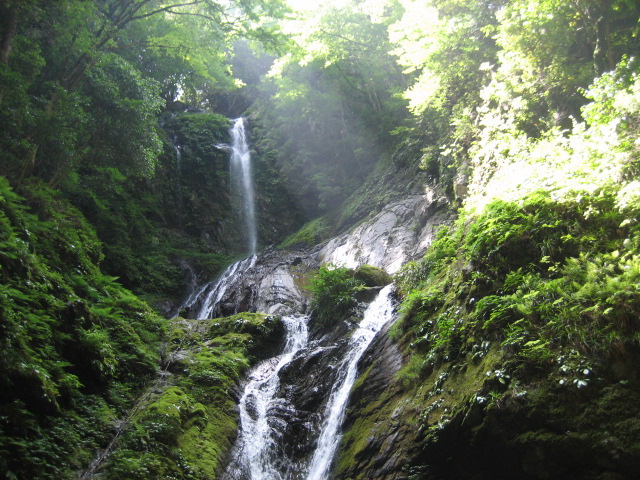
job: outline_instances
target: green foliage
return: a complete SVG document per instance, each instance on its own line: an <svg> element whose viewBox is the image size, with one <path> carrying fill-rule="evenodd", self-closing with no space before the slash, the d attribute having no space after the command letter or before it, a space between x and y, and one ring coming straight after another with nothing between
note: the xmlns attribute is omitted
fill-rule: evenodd
<svg viewBox="0 0 640 480"><path fill-rule="evenodd" d="M498 5L480 2L436 1L422 2L403 2L403 16L389 27L391 38L395 46L394 54L398 56L398 62L405 67L407 72L416 72L414 83L403 93L410 100L409 107L416 114L424 114L427 109L448 111L452 103L458 103L473 107L477 99L477 94L484 76L480 72L482 63L491 63L495 62L496 48L492 35L496 21L495 15Z"/></svg>
<svg viewBox="0 0 640 480"><path fill-rule="evenodd" d="M226 166L228 154L215 148L216 144L227 140L228 120L220 115L210 114L195 114L174 117L166 121L166 127L180 142L184 149L182 160L183 172L177 171L174 147L165 138L164 151L151 178L128 174L128 168L86 164L70 175L61 185L63 191L82 211L95 227L100 238L104 242L105 270L118 278L126 287L143 294L158 297L174 296L180 293L183 283L183 273L177 262L181 259L197 264L203 273L212 275L229 262L231 255L213 249L200 239L202 231L215 221L208 216L222 217L216 210L229 210L226 184L229 177ZM197 196L188 195L187 185L199 192ZM211 202L211 204L195 204L191 202Z"/></svg>
<svg viewBox="0 0 640 480"><path fill-rule="evenodd" d="M332 229L331 223L327 217L320 217L305 224L296 232L287 237L280 245L281 248L288 248L298 246L305 246L309 247L317 245L323 241L327 240L330 236Z"/></svg>
<svg viewBox="0 0 640 480"><path fill-rule="evenodd" d="M394 18L395 8L373 14L367 5L353 1L341 6L320 6L294 22L299 33L285 55L278 59L260 86L263 96L253 108L269 129L266 136L276 151L279 167L292 185L292 193L302 206L307 218L313 218L336 209L359 186L394 140L390 133L406 116L404 100L398 95L405 81L400 67L389 53L391 49L386 26Z"/></svg>
<svg viewBox="0 0 640 480"><path fill-rule="evenodd" d="M624 219L637 215L637 210L622 209L617 201L622 187L615 185L591 195L568 196L559 201L545 192L538 192L517 203L494 200L481 214L462 217L451 231L443 230L424 259L408 265L397 278L405 297L402 309L403 316L394 333L419 356L432 364L459 357L473 358L482 351L480 345L499 340L507 357L516 360L515 365L549 369L562 385L588 386L593 368L612 357L629 355L638 341L636 320L640 306L636 285L639 273L635 246L638 240L635 223Z"/></svg>
<svg viewBox="0 0 640 480"><path fill-rule="evenodd" d="M103 470L106 479L147 477L154 478L172 477L177 479L216 478L219 474L237 433L237 421L236 400L232 392L252 361L272 354L283 330L280 318L257 313L244 313L225 318L188 322L179 318L172 320L167 355L166 385L154 387L144 405L131 420Z"/></svg>
<svg viewBox="0 0 640 480"><path fill-rule="evenodd" d="M322 266L318 271L311 279L309 287L312 294L312 300L311 307L314 312L319 323L326 325L332 325L338 323L349 315L357 304L354 294L365 284L354 277L354 271L349 269L340 267L334 268L330 265L326 266Z"/></svg>
<svg viewBox="0 0 640 480"><path fill-rule="evenodd" d="M150 175L160 150L157 119L160 108L179 99L188 101L197 106L205 105L209 96L235 90L237 86L230 73L223 50L239 35L275 45L281 41L275 21L288 11L280 0L232 2L224 6L218 2L155 2L136 0L105 5L101 2L72 0L49 2L38 0L33 2L7 2L0 7L3 20L0 32L3 56L0 65L0 101L3 105L1 119L4 162L0 173L19 180L35 174L55 185L87 161L122 169L128 167L133 174Z"/></svg>
<svg viewBox="0 0 640 480"><path fill-rule="evenodd" d="M424 146L423 167L443 183L452 181L457 169L459 178L472 174L469 191L473 196L496 197L508 186L515 191L508 200L512 199L528 184L518 185L513 178L535 178L536 182L526 193L548 186L562 161L573 155L573 161L558 175L567 180L569 172L585 172L584 158L591 158L590 168L597 168L598 157L617 148L610 133L584 135L576 142L567 142L566 131L580 131L581 108L589 101L584 94L597 76L614 69L618 62L637 51L638 39L636 34L640 9L634 2L618 1L605 2L538 0L520 0L513 2L460 2L456 0L433 0L425 2L402 1L401 17L388 26L398 60L414 76L405 94L416 117L416 128L430 137ZM580 181L588 185L586 177L578 174L569 187L577 189ZM464 188L451 193L458 197L467 195ZM614 178L608 176L609 170L603 169L603 177Z"/></svg>
<svg viewBox="0 0 640 480"><path fill-rule="evenodd" d="M6 179L0 177L0 277L1 346L0 445L2 470L19 478L68 478L90 459L98 445L103 444L109 434L109 424L132 399L155 373L159 343L164 331L164 322L138 299L100 271L101 244L81 214L53 191L37 182L22 190L23 198L12 191Z"/></svg>
<svg viewBox="0 0 640 480"><path fill-rule="evenodd" d="M400 272L395 276L394 280L399 292L403 295L409 294L412 290L423 286L428 279L433 277L448 267L456 256L460 240L460 230L450 228L445 226L440 228L436 233L436 237L424 257L416 261L407 262L402 268Z"/></svg>

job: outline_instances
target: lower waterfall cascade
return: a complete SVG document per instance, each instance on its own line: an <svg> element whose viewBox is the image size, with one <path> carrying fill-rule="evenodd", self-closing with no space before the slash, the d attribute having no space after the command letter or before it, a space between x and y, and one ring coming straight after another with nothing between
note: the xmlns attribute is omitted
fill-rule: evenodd
<svg viewBox="0 0 640 480"><path fill-rule="evenodd" d="M383 326L393 318L394 311L391 298L393 290L393 285L388 285L379 293L377 297L366 309L362 321L349 339L349 351L338 367L338 379L334 385L324 413L325 419L318 442L310 464L307 480L322 480L327 478L332 462L341 439L340 431L348 403L350 391L358 377L357 366L358 362L373 339Z"/></svg>
<svg viewBox="0 0 640 480"><path fill-rule="evenodd" d="M308 324L310 317L305 313L306 307L296 296L297 285L287 277L284 259L266 252L243 259L229 266L217 280L195 287L181 304L180 310L190 311L193 318L201 319L212 318L222 313L221 307L232 300L254 311L258 306L273 305L264 309L281 314L285 335L280 355L259 362L248 374L238 401L239 421L238 436L221 479L226 480L318 480L327 478L341 438L341 431L351 390L358 377L358 363L376 334L394 317L393 284L382 288L368 306L362 306L362 318L357 324L353 318L330 328L331 332L322 332ZM300 258L292 256L287 260L297 264ZM254 303L247 305L246 297Z"/></svg>
<svg viewBox="0 0 640 480"><path fill-rule="evenodd" d="M283 479L273 462L278 454L278 439L269 423L269 414L277 400L276 392L279 386L279 371L288 364L297 352L306 347L308 340L307 316L284 316L283 320L286 331L285 346L281 355L261 362L248 374L248 382L239 403L240 421L240 429L233 459L227 470L231 472L229 478L271 479L276 480Z"/></svg>
<svg viewBox="0 0 640 480"><path fill-rule="evenodd" d="M301 289L301 280L327 262L353 268L365 263L390 271L397 271L397 264L419 256L430 240L436 224L442 222L441 199L428 195L408 198L405 205L399 201L380 212L352 236L343 236L334 241L306 249L287 251L271 247L231 264L217 279L201 283L194 282L176 311L180 316L201 321L249 312L260 312L281 317L283 326L280 347L272 358L263 359L246 374L234 395L238 411L237 435L225 458L221 459L221 470L216 478L223 480L319 480L332 478L338 473L335 464L345 427L350 423L347 412L352 392L364 366L375 359L367 350L375 340L376 348L388 341L378 334L395 318L394 289L392 285L370 289L367 303L361 300L354 316L327 326L320 326L309 311L308 299ZM425 239L417 251L406 249L417 237ZM399 368L400 356L392 356L391 376ZM376 253L382 239L385 246L384 256ZM410 227L417 222L425 226L419 231Z"/></svg>

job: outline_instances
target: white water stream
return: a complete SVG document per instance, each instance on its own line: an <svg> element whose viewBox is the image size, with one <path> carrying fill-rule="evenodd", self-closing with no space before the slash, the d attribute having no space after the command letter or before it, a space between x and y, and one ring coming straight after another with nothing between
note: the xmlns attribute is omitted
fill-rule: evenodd
<svg viewBox="0 0 640 480"><path fill-rule="evenodd" d="M283 353L278 357L264 361L252 370L249 376L249 380L239 404L240 416L240 428L237 453L239 466L251 480L283 480L274 463L277 458L278 445L268 421L268 415L269 409L274 401L279 385L279 371L290 362L296 353L307 345L308 339L307 316L284 316L283 320L286 330L286 342Z"/></svg>
<svg viewBox="0 0 640 480"><path fill-rule="evenodd" d="M336 451L341 439L340 429L344 420L350 392L357 378L357 363L375 336L389 320L393 319L393 308L391 300L392 284L383 289L366 310L358 328L349 339L349 350L338 368L338 375L325 410L325 420L323 424L317 446L310 463L307 480L326 480Z"/></svg>
<svg viewBox="0 0 640 480"><path fill-rule="evenodd" d="M235 120L231 132L231 164L230 171L231 175L232 195L239 197L239 212L244 221L248 245L248 252L251 256L256 253L257 243L257 230L255 212L255 202L251 163L251 157L246 135L245 124L244 118L240 117Z"/></svg>
<svg viewBox="0 0 640 480"><path fill-rule="evenodd" d="M282 465L288 463L278 443L277 432L274 428L273 410L280 408L278 393L281 389L279 372L298 355L306 355L308 346L307 316L283 316L286 329L286 344L283 352L280 356L261 362L251 372L239 404L240 422L239 434L234 452L234 457L223 478L237 480L290 480L295 479L328 480L332 462L341 439L341 431L351 390L358 376L357 364L375 336L394 315L391 293L393 289L391 285L384 288L364 312L364 317L349 339L346 354L336 367L335 382L331 389L325 406L317 443L307 468L300 468L296 471L289 470L283 471ZM313 375L313 371L306 374Z"/></svg>
<svg viewBox="0 0 640 480"><path fill-rule="evenodd" d="M365 311L361 322L348 339L344 349L344 355L333 368L333 385L325 391L322 410L317 412L321 418L317 436L310 431L311 437L317 438L314 449L309 456L307 461L291 462L291 451L285 451L280 441L282 433L286 434L282 427L289 417L298 419L294 404L279 396L291 386L280 384L280 372L296 358L317 354L319 348L325 348L315 342L310 343L306 316L298 315L283 316L286 332L285 345L282 355L261 362L250 373L239 406L240 423L238 437L231 462L222 478L228 480L325 480L329 478L332 463L341 440L341 432L351 391L358 376L357 364L376 335L394 316L394 309L391 297L393 286L389 285L383 289ZM197 318L202 319L210 318L215 315L217 306L225 297L227 289L256 266L257 256L253 255L231 265L217 280L195 290L185 302L184 307L199 306ZM297 374L314 376L313 370ZM283 408L292 410L283 417Z"/></svg>
<svg viewBox="0 0 640 480"><path fill-rule="evenodd" d="M255 254L240 261L236 262L229 266L215 282L208 284L210 288L204 301L196 317L198 319L205 319L212 318L214 309L218 303L222 298L227 290L228 286L235 277L241 275L247 270L254 266L257 258ZM197 300L198 296L205 292L201 291L194 296L193 301Z"/></svg>

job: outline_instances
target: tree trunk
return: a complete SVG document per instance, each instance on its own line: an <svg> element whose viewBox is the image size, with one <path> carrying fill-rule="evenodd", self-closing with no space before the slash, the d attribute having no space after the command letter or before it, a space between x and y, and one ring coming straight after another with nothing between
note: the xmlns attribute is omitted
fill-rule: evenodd
<svg viewBox="0 0 640 480"><path fill-rule="evenodd" d="M596 74L601 75L607 71L609 71L614 68L611 49L609 25L609 10L612 6L613 0L599 0L598 5L598 13L596 14L595 29L596 36L593 57Z"/></svg>
<svg viewBox="0 0 640 480"><path fill-rule="evenodd" d="M57 189L62 181L66 178L69 173L81 163L89 155L90 149L86 148L79 153L72 155L66 162L62 162L57 168L54 174L48 183L50 187Z"/></svg>
<svg viewBox="0 0 640 480"><path fill-rule="evenodd" d="M0 40L0 64L8 65L9 57L17 30L18 16L18 8L16 4L13 4L9 9L4 21L2 38ZM0 88L0 104L2 104L5 91L5 88Z"/></svg>
<svg viewBox="0 0 640 480"><path fill-rule="evenodd" d="M7 65L9 60L9 56L13 45L13 40L17 31L18 13L18 7L14 4L9 10L6 18L4 19L3 32L2 38L0 42L0 63Z"/></svg>
<svg viewBox="0 0 640 480"><path fill-rule="evenodd" d="M36 144L31 148L27 154L23 168L21 174L19 178L19 182L22 182L26 178L32 175L35 168L36 162L37 153L40 146Z"/></svg>

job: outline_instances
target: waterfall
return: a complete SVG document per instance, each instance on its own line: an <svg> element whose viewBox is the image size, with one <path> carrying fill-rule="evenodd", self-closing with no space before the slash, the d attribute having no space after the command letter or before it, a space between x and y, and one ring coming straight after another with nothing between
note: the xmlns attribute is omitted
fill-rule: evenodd
<svg viewBox="0 0 640 480"><path fill-rule="evenodd" d="M215 317L214 312L215 308L224 295L228 286L235 278L254 266L256 261L257 256L253 255L240 261L231 264L216 281L209 284L208 290L201 307L196 317L198 319L205 319ZM199 298L195 296L194 300ZM198 295L202 295L203 292Z"/></svg>
<svg viewBox="0 0 640 480"><path fill-rule="evenodd" d="M178 142L177 136L172 138L172 143L174 148L176 160L175 163L175 191L177 206L177 214L178 222L182 225L183 206L182 185L182 149Z"/></svg>
<svg viewBox="0 0 640 480"><path fill-rule="evenodd" d="M251 157L246 135L244 118L240 117L234 121L234 124L231 130L231 162L230 171L231 175L232 195L240 200L238 209L240 216L244 222L248 246L248 251L251 256L256 252L257 244L257 231L255 213L255 206L254 191L251 167Z"/></svg>
<svg viewBox="0 0 640 480"><path fill-rule="evenodd" d="M328 476L330 467L341 438L340 429L344 419L350 392L357 378L357 364L362 355L377 333L393 316L393 309L390 296L393 286L389 285L383 289L366 310L362 321L349 340L349 351L339 366L337 379L332 389L329 400L325 408L325 418L317 446L310 463L307 480L325 480Z"/></svg>
<svg viewBox="0 0 640 480"><path fill-rule="evenodd" d="M365 310L360 324L345 338L344 333L309 339L306 316L300 313L282 316L286 332L283 353L261 362L250 371L238 404L239 420L238 435L221 480L324 480L329 478L333 460L341 440L341 432L351 391L358 375L358 363L376 335L395 314L391 298L392 286L386 286ZM269 307L296 300L298 295L284 295L281 289L297 291L296 283L281 281L283 263L289 268L300 263L300 257L267 251L232 264L218 279L193 289L181 306L199 319L212 318L227 312L235 305L248 311L269 311ZM305 303L301 303L293 312L303 312Z"/></svg>
<svg viewBox="0 0 640 480"><path fill-rule="evenodd" d="M192 312L190 316L197 319L205 319L217 317L219 312L215 309L229 287L250 269L254 267L257 259L257 255L253 255L242 260L235 262L227 267L223 273L215 280L199 285L196 284L194 279L189 288L189 292L176 308L174 308L173 315L175 317L182 311L186 309Z"/></svg>
<svg viewBox="0 0 640 480"><path fill-rule="evenodd" d="M279 472L275 463L279 457L279 445L270 421L269 411L277 401L277 392L280 384L279 371L290 362L298 351L306 347L308 341L307 316L284 316L283 320L286 330L286 342L283 354L273 359L265 360L252 370L249 376L249 380L239 404L240 418L240 430L235 449L235 458L228 470L236 470L230 474L232 478L247 478L253 480L283 480L283 476Z"/></svg>

